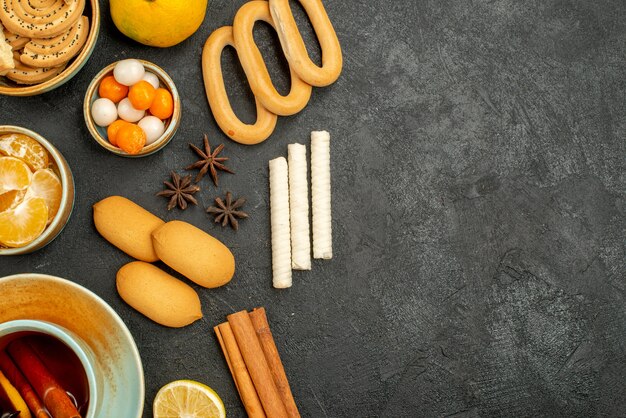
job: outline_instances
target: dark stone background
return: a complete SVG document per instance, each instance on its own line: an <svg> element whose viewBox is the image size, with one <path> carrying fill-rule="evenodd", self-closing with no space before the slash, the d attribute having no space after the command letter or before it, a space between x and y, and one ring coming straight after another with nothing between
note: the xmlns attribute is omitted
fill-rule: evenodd
<svg viewBox="0 0 626 418"><path fill-rule="evenodd" d="M167 50L146 48L125 38L113 27L105 1L101 36L93 57L73 81L51 93L31 98L0 98L0 123L26 126L51 139L67 158L75 174L77 197L74 213L64 232L49 246L33 255L1 259L0 275L34 271L62 276L88 287L112 305L130 328L143 358L147 388L145 416L151 416L151 403L158 388L173 379L190 378L204 382L219 391L231 418L245 415L211 329L233 311L265 306L303 417L626 416L625 206L626 4L623 0L357 1L324 1L342 43L345 66L340 80L329 88L315 89L309 106L297 116L281 118L274 136L261 145L247 147L230 142L217 128L207 107L199 60L203 43L212 30L230 23L243 1L210 1L206 22L190 40ZM237 274L228 286L213 291L199 288L205 319L178 331L157 326L124 304L115 291L115 272L131 259L100 238L92 225L91 204L114 193L127 196L167 220L181 218L205 229L231 247L237 259ZM307 142L310 130L327 129L332 133L334 260L315 262L312 272L295 272L293 289L280 291L271 288L267 160L286 154L288 142ZM82 99L89 80L106 64L127 57L147 58L168 70L180 89L184 105L182 125L173 142L155 156L132 161L109 154L92 141L83 122ZM167 212L165 200L154 196L170 169L180 169L194 160L187 142L199 144L205 131L216 145L223 142L236 175L223 175L219 191L203 179L199 208ZM213 225L202 209L227 190L247 197L250 215L237 233ZM231 50L224 57L229 92L240 116L253 120L252 97ZM261 23L254 33L282 92L288 89L286 66L271 30ZM309 29L306 37L314 55L320 58ZM293 6L301 22L305 22L300 6Z"/></svg>

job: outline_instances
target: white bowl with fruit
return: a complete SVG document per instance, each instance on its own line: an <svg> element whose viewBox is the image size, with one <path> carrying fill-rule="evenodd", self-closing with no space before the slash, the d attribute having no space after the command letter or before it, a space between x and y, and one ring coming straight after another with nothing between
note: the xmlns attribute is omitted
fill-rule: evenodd
<svg viewBox="0 0 626 418"><path fill-rule="evenodd" d="M181 105L178 93L173 81L163 69L147 61L135 59L127 59L110 64L94 77L86 92L83 109L85 121L90 133L99 145L117 155L128 157L140 157L152 154L163 148L173 137L180 123Z"/></svg>
<svg viewBox="0 0 626 418"><path fill-rule="evenodd" d="M74 181L69 165L59 151L48 141L40 135L27 129L15 126L0 126L0 255L14 255L30 253L47 245L61 232L70 217L74 201Z"/></svg>

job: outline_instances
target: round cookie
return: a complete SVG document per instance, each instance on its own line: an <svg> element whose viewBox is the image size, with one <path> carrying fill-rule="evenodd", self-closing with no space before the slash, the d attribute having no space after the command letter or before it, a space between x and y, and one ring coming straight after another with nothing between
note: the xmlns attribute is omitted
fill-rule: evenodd
<svg viewBox="0 0 626 418"><path fill-rule="evenodd" d="M46 38L56 36L68 30L78 19L82 15L85 5L85 0L70 0L38 1L34 7L28 0L0 0L0 19L7 30L13 33L30 38Z"/></svg>
<svg viewBox="0 0 626 418"><path fill-rule="evenodd" d="M25 37L15 34L12 33L5 30L4 33L6 40L15 52L16 51L22 49L30 40L30 38Z"/></svg>
<svg viewBox="0 0 626 418"><path fill-rule="evenodd" d="M25 85L38 84L44 82L54 77L59 74L65 69L65 65L57 67L45 68L33 68L25 65L18 60L20 59L15 59L15 68L8 71L5 76L11 80L19 84L27 84Z"/></svg>
<svg viewBox="0 0 626 418"><path fill-rule="evenodd" d="M81 16L75 24L65 33L54 38L44 39L33 39L25 46L20 58L22 63L35 67L53 67L66 63L80 52L87 39L89 31L89 19L85 16Z"/></svg>

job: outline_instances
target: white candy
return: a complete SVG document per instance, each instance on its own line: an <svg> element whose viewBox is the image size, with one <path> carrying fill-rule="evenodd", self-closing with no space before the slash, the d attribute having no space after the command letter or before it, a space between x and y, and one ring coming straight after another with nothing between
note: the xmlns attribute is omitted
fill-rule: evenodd
<svg viewBox="0 0 626 418"><path fill-rule="evenodd" d="M286 288L291 287L292 282L290 231L289 200L288 171L287 162L283 156L269 162L270 199L271 219L272 266L273 272L273 286L276 288Z"/></svg>
<svg viewBox="0 0 626 418"><path fill-rule="evenodd" d="M106 127L114 122L118 118L118 114L116 106L110 99L106 98L99 98L92 103L91 112L94 122L101 127Z"/></svg>
<svg viewBox="0 0 626 418"><path fill-rule="evenodd" d="M127 86L131 86L142 80L145 74L145 69L141 62L135 59L128 59L118 62L116 65L113 72L115 80L119 83Z"/></svg>
<svg viewBox="0 0 626 418"><path fill-rule="evenodd" d="M145 132L146 136L146 146L151 144L161 137L165 129L163 122L158 118L154 116L147 116L139 121L138 126Z"/></svg>
<svg viewBox="0 0 626 418"><path fill-rule="evenodd" d="M331 189L330 166L330 136L328 132L324 131L315 131L311 133L311 178L312 200L313 258L332 259L332 234L331 211Z"/></svg>
<svg viewBox="0 0 626 418"><path fill-rule="evenodd" d="M136 109L132 106L132 104L128 98L125 98L119 102L117 110L119 117L128 122L136 122L143 118L145 114L145 111Z"/></svg>
<svg viewBox="0 0 626 418"><path fill-rule="evenodd" d="M158 78L155 74L149 72L145 72L144 77L143 75L143 80L148 81L155 89L159 88L160 84L160 82Z"/></svg>
<svg viewBox="0 0 626 418"><path fill-rule="evenodd" d="M288 144L289 196L289 202L291 222L291 240L292 268L296 270L311 270L311 254L309 220L308 183L307 172L307 163L306 146L299 144Z"/></svg>

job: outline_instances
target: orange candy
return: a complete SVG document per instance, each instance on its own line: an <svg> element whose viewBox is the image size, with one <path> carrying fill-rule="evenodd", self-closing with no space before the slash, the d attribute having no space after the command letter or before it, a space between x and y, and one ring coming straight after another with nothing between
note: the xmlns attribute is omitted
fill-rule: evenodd
<svg viewBox="0 0 626 418"><path fill-rule="evenodd" d="M106 76L100 84L98 91L100 97L109 99L115 103L117 103L127 96L129 89L128 87L119 83L115 80L114 76Z"/></svg>
<svg viewBox="0 0 626 418"><path fill-rule="evenodd" d="M137 154L144 146L146 142L146 134L139 126L131 123L127 123L121 126L117 132L116 137L117 146L129 154Z"/></svg>
<svg viewBox="0 0 626 418"><path fill-rule="evenodd" d="M135 109L141 110L145 110L149 109L152 104L155 97L155 88L148 82L144 80L141 80L130 88L128 95L129 100Z"/></svg>
<svg viewBox="0 0 626 418"><path fill-rule="evenodd" d="M152 104L149 108L150 113L155 116L162 120L168 119L172 115L174 106L173 103L173 99L171 93L167 90L163 88L158 88L156 90Z"/></svg>
<svg viewBox="0 0 626 418"><path fill-rule="evenodd" d="M107 130L107 134L108 140L112 145L117 146L117 141L116 137L119 130L124 125L130 123L120 119L118 119L110 125L108 126Z"/></svg>

